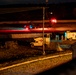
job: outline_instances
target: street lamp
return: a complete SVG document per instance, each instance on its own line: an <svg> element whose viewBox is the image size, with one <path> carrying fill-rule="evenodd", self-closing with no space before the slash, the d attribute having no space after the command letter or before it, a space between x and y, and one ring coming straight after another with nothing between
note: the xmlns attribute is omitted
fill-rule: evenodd
<svg viewBox="0 0 76 75"><path fill-rule="evenodd" d="M45 47L44 43L45 45L44 33L44 27L45 21L44 23L45 17L45 7L43 7L43 55L45 55ZM46 6L48 2L48 1L49 0L46 0Z"/></svg>
<svg viewBox="0 0 76 75"><path fill-rule="evenodd" d="M45 7L43 7L43 55L45 55L45 47L44 42L45 44L44 37L44 26L45 14Z"/></svg>

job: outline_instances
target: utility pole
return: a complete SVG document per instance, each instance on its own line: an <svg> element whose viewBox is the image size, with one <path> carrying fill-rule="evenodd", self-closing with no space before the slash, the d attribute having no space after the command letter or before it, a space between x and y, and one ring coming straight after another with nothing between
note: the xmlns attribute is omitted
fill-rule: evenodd
<svg viewBox="0 0 76 75"><path fill-rule="evenodd" d="M44 33L44 26L45 14L45 7L43 7L43 55L45 55L45 46L44 43L45 45Z"/></svg>
<svg viewBox="0 0 76 75"><path fill-rule="evenodd" d="M45 44L44 33L44 27L45 21L44 23L45 17L45 7L43 7L43 55L45 55ZM48 1L49 0L46 0L46 6L48 2Z"/></svg>

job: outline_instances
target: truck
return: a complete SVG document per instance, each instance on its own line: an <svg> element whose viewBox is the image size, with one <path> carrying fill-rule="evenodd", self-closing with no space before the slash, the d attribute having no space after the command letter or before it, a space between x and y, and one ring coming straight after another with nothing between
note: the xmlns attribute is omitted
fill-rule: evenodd
<svg viewBox="0 0 76 75"><path fill-rule="evenodd" d="M44 40L43 37L37 37L39 38L34 38L34 41L30 43L32 48L36 47L40 47L43 46L43 42L44 42L44 45L47 46L49 45L50 41L50 37L44 37Z"/></svg>
<svg viewBox="0 0 76 75"><path fill-rule="evenodd" d="M59 45L57 42L58 41L52 42L49 37L44 37L44 43L45 49L56 51L63 51L63 50ZM31 48L38 47L42 47L43 45L43 37L37 37L39 38L34 38L34 42L29 43L31 44Z"/></svg>

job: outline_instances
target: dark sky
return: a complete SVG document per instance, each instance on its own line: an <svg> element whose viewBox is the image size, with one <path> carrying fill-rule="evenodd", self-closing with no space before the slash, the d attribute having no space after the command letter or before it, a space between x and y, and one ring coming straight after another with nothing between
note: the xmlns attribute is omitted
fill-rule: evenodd
<svg viewBox="0 0 76 75"><path fill-rule="evenodd" d="M29 6L35 4L39 4L46 3L46 0L0 0L0 5L6 5L5 6L4 8L1 7L3 6L1 6L0 11L0 20L3 20L1 21L6 20L22 20L37 19L42 19L42 8L40 13L40 10L36 11L36 12L33 10L38 9L36 7L32 8L27 7L29 8L25 7L27 8L23 7L11 7L13 8L9 7L11 8L6 7L6 6L10 6L6 4L26 4L24 5L28 4ZM48 4L49 8L47 11L46 16L47 17L45 18L54 16L58 19L76 19L76 0L48 0ZM67 2L75 2L73 4L71 3L64 3ZM50 14L50 12L53 12L53 15ZM55 3L62 3L60 4L53 4ZM38 8L40 9L40 7ZM52 4L49 4L50 3Z"/></svg>
<svg viewBox="0 0 76 75"><path fill-rule="evenodd" d="M46 0L0 0L0 5L15 4L41 4L46 3ZM48 0L48 3L58 3L71 2L76 2L76 0Z"/></svg>

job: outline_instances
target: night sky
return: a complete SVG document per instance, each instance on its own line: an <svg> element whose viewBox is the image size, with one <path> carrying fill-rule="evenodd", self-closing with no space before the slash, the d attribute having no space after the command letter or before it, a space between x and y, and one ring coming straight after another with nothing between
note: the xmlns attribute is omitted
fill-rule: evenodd
<svg viewBox="0 0 76 75"><path fill-rule="evenodd" d="M46 0L0 0L0 5L4 5L13 4L41 4L46 3ZM71 2L76 2L76 0L48 0L48 4L53 3L58 3Z"/></svg>
<svg viewBox="0 0 76 75"><path fill-rule="evenodd" d="M0 5L5 5L5 7L4 8L0 8L0 21L4 21L9 20L7 21L12 20L12 21L15 20L40 20L41 19L42 21L43 16L43 12L41 8L41 10L37 10L25 11L27 9L23 9L27 6L23 6L22 8L22 5L20 9L20 7L17 7L17 9L15 9L16 7L11 8L9 4L15 4L18 5L19 4L20 6L20 4L24 5L22 4L27 5L28 3L29 6L35 4L45 4L46 6L45 2L46 4L46 0L0 0ZM50 8L47 9L47 12L45 12L46 14L45 15L45 19L50 19L52 17L56 17L58 19L76 19L76 0L48 0L48 4L46 5ZM10 8L6 7L8 4ZM50 14L50 12L53 12L53 14ZM15 5L11 5L13 6ZM70 3L67 3L68 2Z"/></svg>

